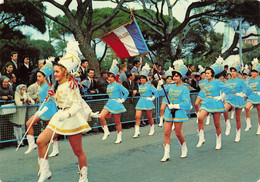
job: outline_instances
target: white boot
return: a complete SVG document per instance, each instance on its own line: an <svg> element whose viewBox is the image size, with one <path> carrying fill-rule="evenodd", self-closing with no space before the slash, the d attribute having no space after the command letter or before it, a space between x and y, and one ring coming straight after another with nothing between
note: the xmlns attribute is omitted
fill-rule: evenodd
<svg viewBox="0 0 260 182"><path fill-rule="evenodd" d="M204 124L209 125L210 123L210 113L206 118L206 123Z"/></svg>
<svg viewBox="0 0 260 182"><path fill-rule="evenodd" d="M231 111L231 119L234 119L234 113L235 113L232 109Z"/></svg>
<svg viewBox="0 0 260 182"><path fill-rule="evenodd" d="M196 123L198 123L198 117L200 113L201 112L197 112L196 115L197 116Z"/></svg>
<svg viewBox="0 0 260 182"><path fill-rule="evenodd" d="M152 125L150 125L150 131L148 135L151 136L154 134L154 124Z"/></svg>
<svg viewBox="0 0 260 182"><path fill-rule="evenodd" d="M117 144L121 143L122 139L122 134L121 130L118 134L117 132L117 140L116 138L115 144Z"/></svg>
<svg viewBox="0 0 260 182"><path fill-rule="evenodd" d="M164 155L162 159L161 158L161 162L165 162L169 160L170 156L170 145L168 144L167 143L164 147Z"/></svg>
<svg viewBox="0 0 260 182"><path fill-rule="evenodd" d="M107 125L106 125L103 127L102 128L104 132L104 136L103 134L102 140L106 140L107 138L110 134L110 133L108 129Z"/></svg>
<svg viewBox="0 0 260 182"><path fill-rule="evenodd" d="M218 137L216 133L216 145L215 149L218 150L222 149L221 148L221 133Z"/></svg>
<svg viewBox="0 0 260 182"><path fill-rule="evenodd" d="M27 135L28 144L29 146L27 150L24 154L29 154L32 150L37 148L37 145L35 143L34 136L30 135Z"/></svg>
<svg viewBox="0 0 260 182"><path fill-rule="evenodd" d="M260 124L258 122L258 129L256 133L256 135L260 135Z"/></svg>
<svg viewBox="0 0 260 182"><path fill-rule="evenodd" d="M80 171L79 173L80 177L78 182L88 182L87 171L87 167L85 166L83 166Z"/></svg>
<svg viewBox="0 0 260 182"><path fill-rule="evenodd" d="M202 146L202 144L206 143L205 142L204 133L205 132L201 129L199 133L199 141L196 147L198 148Z"/></svg>
<svg viewBox="0 0 260 182"><path fill-rule="evenodd" d="M162 127L163 125L163 116L161 116L160 119L160 124L159 122L158 127Z"/></svg>
<svg viewBox="0 0 260 182"><path fill-rule="evenodd" d="M140 126L139 125L135 125L135 133L133 137L133 138L137 138L140 134Z"/></svg>
<svg viewBox="0 0 260 182"><path fill-rule="evenodd" d="M181 156L179 157L184 158L188 157L187 156L188 148L187 150L186 142L184 142L181 146Z"/></svg>
<svg viewBox="0 0 260 182"><path fill-rule="evenodd" d="M48 160L44 160L42 157L39 162L40 166L40 177L38 181L39 182L43 182L47 179L50 179L52 174L49 169L49 165Z"/></svg>
<svg viewBox="0 0 260 182"><path fill-rule="evenodd" d="M50 153L49 157L53 157L58 156L59 152L58 147L58 141L54 141L53 144L53 150L51 154Z"/></svg>
<svg viewBox="0 0 260 182"><path fill-rule="evenodd" d="M236 136L234 141L237 142L239 142L240 141L241 129L237 130L236 131Z"/></svg>
<svg viewBox="0 0 260 182"><path fill-rule="evenodd" d="M251 124L251 119L250 118L246 118L246 127L244 131L249 131L247 130L251 129L252 125Z"/></svg>
<svg viewBox="0 0 260 182"><path fill-rule="evenodd" d="M225 134L228 136L230 134L231 126L229 118L226 122L226 129Z"/></svg>
<svg viewBox="0 0 260 182"><path fill-rule="evenodd" d="M175 126L173 121L172 127L172 131L175 130Z"/></svg>

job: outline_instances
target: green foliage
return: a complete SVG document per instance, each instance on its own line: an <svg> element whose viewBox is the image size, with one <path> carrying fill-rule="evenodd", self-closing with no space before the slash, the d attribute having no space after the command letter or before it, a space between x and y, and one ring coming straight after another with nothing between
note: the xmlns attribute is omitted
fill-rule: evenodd
<svg viewBox="0 0 260 182"><path fill-rule="evenodd" d="M260 59L260 48L258 48L254 50L249 52L243 53L242 58L244 64L248 64L248 65L252 63L250 62L252 62L254 58L256 58ZM253 46L250 44L243 44L243 48L249 48Z"/></svg>

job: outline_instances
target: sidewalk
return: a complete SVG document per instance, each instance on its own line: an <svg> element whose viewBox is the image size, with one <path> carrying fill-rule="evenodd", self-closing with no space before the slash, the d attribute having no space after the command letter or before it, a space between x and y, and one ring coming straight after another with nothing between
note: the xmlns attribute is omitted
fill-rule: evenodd
<svg viewBox="0 0 260 182"><path fill-rule="evenodd" d="M106 141L101 140L103 132L96 135L92 134L83 137L83 146L88 158L88 174L89 182L191 182L256 182L260 177L260 136L255 135L257 128L257 113L255 108L251 112L253 128L247 132L244 132L245 124L244 119L242 119L241 140L238 144L234 142L235 134L235 120L231 120L232 129L230 136L225 136L225 125L221 117L222 135L222 148L219 152L215 150L215 131L212 116L210 125L205 127L205 144L199 149L195 147L198 141L197 131L197 125L194 118L190 118L190 122L184 124L183 133L186 139L188 150L188 157L184 159L179 158L181 151L180 146L173 131L171 143L171 156L170 161L163 163L159 161L163 155L163 145L164 129L155 126L155 132L154 136L148 136L149 130L149 126L141 128L141 136L133 140L134 128L123 130L123 140L121 144L114 144L116 137L116 132L112 132ZM15 147L0 149L0 179L4 182L34 182L38 180L36 168L37 164L37 151L34 151L28 155L24 155L26 148L22 148L15 152ZM59 147L60 153L58 157L49 159L50 169L53 174L50 182L74 182L78 181L77 159L71 149L68 141L59 141ZM245 117L243 112L241 118Z"/></svg>

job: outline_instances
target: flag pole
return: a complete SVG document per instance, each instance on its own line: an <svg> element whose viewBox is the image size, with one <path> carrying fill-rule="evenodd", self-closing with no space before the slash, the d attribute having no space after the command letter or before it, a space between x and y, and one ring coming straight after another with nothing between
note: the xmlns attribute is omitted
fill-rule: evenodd
<svg viewBox="0 0 260 182"><path fill-rule="evenodd" d="M170 103L170 101L166 92L164 85L161 86L163 90L168 103L169 105ZM172 117L175 118L175 115L176 109L170 109L171 111ZM150 52L148 52L150 58L153 65L155 65L152 57ZM161 80L161 78L157 69L157 68L156 66L155 70L158 76L159 80Z"/></svg>

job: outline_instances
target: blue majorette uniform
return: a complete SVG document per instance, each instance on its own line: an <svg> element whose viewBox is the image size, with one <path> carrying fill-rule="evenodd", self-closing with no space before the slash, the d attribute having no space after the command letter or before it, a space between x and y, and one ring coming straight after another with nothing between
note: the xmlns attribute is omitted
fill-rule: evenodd
<svg viewBox="0 0 260 182"><path fill-rule="evenodd" d="M154 96L157 97L158 97L158 92L155 87L148 83L143 84L139 86L140 99L139 99L135 108L137 110L151 110L155 108L153 101L147 100L146 98L150 97L150 98Z"/></svg>
<svg viewBox="0 0 260 182"><path fill-rule="evenodd" d="M178 85L174 84L170 84L170 85L165 88L165 89L168 94L169 99L171 104L179 104L180 108L181 109L176 110L175 113L175 118L172 117L171 110L167 107L166 107L163 118L164 118L165 121L176 122L184 122L189 121L189 119L185 111L188 110L190 110L191 106L190 97L190 92L188 88L183 84ZM166 104L168 104L168 102L163 103Z"/></svg>
<svg viewBox="0 0 260 182"><path fill-rule="evenodd" d="M248 95L249 95L248 100L247 98L247 102L249 102L253 104L260 104L260 78L258 77L255 79L253 79L251 78L248 83L249 87L251 87L252 90L251 91Z"/></svg>
<svg viewBox="0 0 260 182"><path fill-rule="evenodd" d="M43 108L46 106L49 109L45 112L40 116L39 117L40 119L45 121L49 121L52 117L58 110L56 106L56 104L53 98L51 97L53 96L48 96L49 98L49 100L44 103L43 106L41 106L41 104L40 105L42 109ZM45 82L41 85L40 86L38 90L38 97L40 101L40 103L42 103L43 103L44 99L47 97L48 91L48 90L52 88L51 87L47 82Z"/></svg>
<svg viewBox="0 0 260 182"><path fill-rule="evenodd" d="M162 104L168 104L168 101L166 97L164 97L162 101ZM157 94L159 94L159 96L164 96L165 95L163 90ZM165 89L165 92L167 88L167 87L173 84L165 84L163 85ZM167 93L168 92L166 92L166 93Z"/></svg>
<svg viewBox="0 0 260 182"><path fill-rule="evenodd" d="M200 80L199 82L199 86L201 90L204 90L205 86L205 84L209 81L206 79L204 80ZM198 97L199 99L204 100L206 98L205 91L203 92L199 92Z"/></svg>
<svg viewBox="0 0 260 182"><path fill-rule="evenodd" d="M126 112L126 110L123 104L124 103L120 103L116 101L119 99L123 99L122 98L126 100L129 94L129 92L121 83L117 83L115 80L113 83L108 85L107 88L107 93L109 97L109 99L108 101L104 107L104 109L108 110L110 113L114 114L118 114Z"/></svg>
<svg viewBox="0 0 260 182"><path fill-rule="evenodd" d="M200 110L204 110L210 113L221 112L225 112L225 108L222 100L217 100L213 97L217 97L220 96L220 90L223 94L224 92L226 95L230 94L231 90L231 88L219 80L218 79L214 79L210 81L209 81L206 83L205 84L204 90L199 91L202 92L206 92L204 93L199 93L199 95L206 95L206 97L202 103L201 106Z"/></svg>
<svg viewBox="0 0 260 182"><path fill-rule="evenodd" d="M232 88L231 92L228 96L228 97L225 101L225 102L230 104L232 107L240 109L245 108L245 101L243 97L236 95L237 94L242 92L246 94L247 95L249 94L250 90L246 83L239 78L232 79L232 78L228 80L227 80L226 84Z"/></svg>

